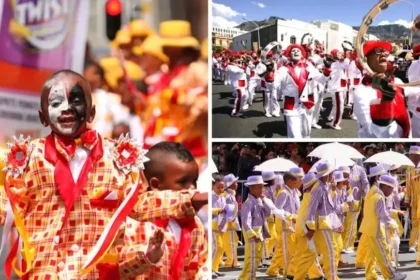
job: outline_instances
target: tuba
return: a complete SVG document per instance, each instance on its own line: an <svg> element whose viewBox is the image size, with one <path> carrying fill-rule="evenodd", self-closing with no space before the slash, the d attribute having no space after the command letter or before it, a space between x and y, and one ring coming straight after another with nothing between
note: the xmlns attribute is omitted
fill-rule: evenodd
<svg viewBox="0 0 420 280"><path fill-rule="evenodd" d="M363 41L368 29L370 25L372 25L374 19L383 11L388 9L390 5L402 1L400 0L380 0L368 13L363 19L362 23L359 29L356 44L356 49L359 63L360 63L369 76L374 74L373 70L369 67L367 63L367 59L363 53ZM417 16L413 23L412 31L418 31L420 28L420 16ZM397 85L400 87L416 86L420 85L420 80L419 82ZM391 86L395 84L390 83Z"/></svg>

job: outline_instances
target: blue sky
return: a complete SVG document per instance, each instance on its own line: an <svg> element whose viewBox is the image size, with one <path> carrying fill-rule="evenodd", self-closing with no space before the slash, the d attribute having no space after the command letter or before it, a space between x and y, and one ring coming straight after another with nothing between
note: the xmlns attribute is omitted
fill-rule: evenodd
<svg viewBox="0 0 420 280"><path fill-rule="evenodd" d="M246 0L213 0L212 8L213 16L213 25L221 27L231 26L244 21L241 16L245 14L249 20L262 20L272 16L282 17L288 19L295 19L308 22L315 20L331 20L341 22L353 26L359 26L363 18L378 0L280 0L258 0L254 1ZM399 23L406 26L411 20L411 16L412 6L404 2L400 2L392 5L387 11L381 13L375 20L374 24ZM415 17L420 11L420 0L409 0L415 5L414 12Z"/></svg>

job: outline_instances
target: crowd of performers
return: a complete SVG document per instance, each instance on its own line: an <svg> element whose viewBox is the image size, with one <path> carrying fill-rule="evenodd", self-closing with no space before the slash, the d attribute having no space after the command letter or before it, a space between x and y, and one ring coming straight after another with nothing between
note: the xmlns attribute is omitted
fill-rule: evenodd
<svg viewBox="0 0 420 280"><path fill-rule="evenodd" d="M213 53L213 79L224 83L233 87L234 106L231 117L246 116L246 112L252 105L259 87L263 92L264 113L267 118L280 117L282 108L287 126L287 137L292 138L310 138L312 128L319 129L323 128L318 124L324 99L328 96L332 97L333 107L328 117L329 124L333 129L340 130L345 107L349 107L349 118L357 120L358 138L400 138L419 137L420 133L420 108L418 99L420 87L402 87L391 86L387 82L402 84L401 80L394 77L395 66L391 61L394 57L390 56L393 50L391 43L384 41L367 41L362 48L369 67L376 73L374 78L368 75L364 75L365 71L357 61L357 54L355 50L349 51L343 43L343 50L334 49L329 54L325 54L323 45L316 41L314 50L309 44L293 44L283 51L269 51L264 59L260 52L234 52L227 50L220 53ZM408 71L410 83L420 80L418 61L420 54L420 44L412 49L414 60Z"/></svg>
<svg viewBox="0 0 420 280"><path fill-rule="evenodd" d="M213 260L212 265L213 279L222 275L219 271L219 267L240 268L237 252L238 240L237 231L241 231L245 241L245 253L243 266L239 279L256 279L257 268L268 263L267 275L286 279L303 280L308 275L310 279L323 279L334 280L338 279L337 269L349 266L341 258L341 253L356 253L355 267L359 269L365 269L366 279L378 279L377 266L385 279L405 279L406 275L397 272L399 243L403 232L401 217L408 214L399 207L403 205L411 209L412 230L410 234L409 248L410 252L416 252L419 238L419 225L420 173L413 168L407 168L405 188L400 185L397 173L400 166L373 165L366 169L358 165L352 167L342 166L335 169L326 161L318 165L315 173L310 172L305 174L301 168L293 168L279 176L271 172L263 172L257 176L249 176L245 185L249 190L247 200L239 207L236 199L237 179L232 173L224 177L218 174L214 175L212 204ZM411 146L408 156L417 167L420 160L420 146ZM356 250L355 243L358 233L362 233ZM358 229L359 214L363 217ZM420 254L415 262L420 266ZM227 260L221 261L225 254ZM271 262L267 263L271 256Z"/></svg>

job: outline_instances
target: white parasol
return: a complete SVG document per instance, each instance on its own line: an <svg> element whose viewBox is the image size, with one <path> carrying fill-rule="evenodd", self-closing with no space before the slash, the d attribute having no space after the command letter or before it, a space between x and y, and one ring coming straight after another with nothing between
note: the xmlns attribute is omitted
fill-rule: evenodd
<svg viewBox="0 0 420 280"><path fill-rule="evenodd" d="M365 162L370 163L377 163L384 164L389 166L393 165L408 166L415 167L414 163L406 156L403 154L391 151L387 151L385 152L377 153L366 160Z"/></svg>
<svg viewBox="0 0 420 280"><path fill-rule="evenodd" d="M259 165L254 168L254 171L277 172L284 172L288 171L292 168L298 167L295 163L287 159L282 158L278 157L279 158L272 159L265 162Z"/></svg>
<svg viewBox="0 0 420 280"><path fill-rule="evenodd" d="M323 159L324 158L328 155L328 159L338 158L357 159L361 159L365 157L358 151L354 148L350 146L344 144L338 143L329 143L320 146L314 149L308 156L309 157L315 157Z"/></svg>
<svg viewBox="0 0 420 280"><path fill-rule="evenodd" d="M216 165L213 160L214 159L210 159L209 162L209 167L212 174L214 173L218 173L218 170Z"/></svg>

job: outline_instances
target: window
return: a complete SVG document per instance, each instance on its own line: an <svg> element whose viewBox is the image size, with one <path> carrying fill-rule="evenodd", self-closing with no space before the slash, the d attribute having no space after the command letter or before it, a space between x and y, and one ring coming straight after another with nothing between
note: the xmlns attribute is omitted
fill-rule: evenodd
<svg viewBox="0 0 420 280"><path fill-rule="evenodd" d="M284 40L284 36L285 35L281 34L281 42L285 41Z"/></svg>
<svg viewBox="0 0 420 280"><path fill-rule="evenodd" d="M296 37L295 36L291 36L290 39L290 44L296 44Z"/></svg>
<svg viewBox="0 0 420 280"><path fill-rule="evenodd" d="M219 40L219 45L222 45L222 40Z"/></svg>

